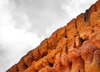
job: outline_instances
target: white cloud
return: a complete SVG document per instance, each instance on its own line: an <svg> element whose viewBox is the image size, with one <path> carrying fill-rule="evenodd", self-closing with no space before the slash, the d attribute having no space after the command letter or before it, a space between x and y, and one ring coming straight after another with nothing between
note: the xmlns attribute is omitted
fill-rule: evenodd
<svg viewBox="0 0 100 72"><path fill-rule="evenodd" d="M76 18L79 14L83 13L87 10L85 9L89 9L90 6L98 0L88 0L90 1L84 0L72 0L68 3L66 2L62 4L62 7L66 12L67 13L69 14L69 20L73 19L71 18Z"/></svg>
<svg viewBox="0 0 100 72"><path fill-rule="evenodd" d="M41 41L39 40L41 39L37 38L36 33L27 32L27 31L19 29L17 29L13 26L11 25L7 25L3 27L2 28L1 32L2 31L1 37L2 35L1 40L3 44L8 44L8 45L13 43L14 42L20 42L25 43L29 45L37 46L39 44L37 43Z"/></svg>
<svg viewBox="0 0 100 72"><path fill-rule="evenodd" d="M0 67L0 71L3 72L4 72L15 63L17 63L22 56L24 55L30 50L34 48L39 45L39 44L43 39L43 37L41 37L41 39L37 37L36 32L28 32L27 30L31 27L31 23L30 23L26 14L24 12L23 14L21 13L22 14L21 17L19 15L21 14L16 13L16 16L18 16L22 22L20 23L23 23L21 27L22 28L16 28L15 26L17 23L18 22L13 19L13 15L11 13L12 10L14 10L14 6L9 3L9 0L0 0L0 6L1 4L0 9L0 42L1 48L0 46L0 51L4 51L3 52L0 56L0 63L1 61Z"/></svg>

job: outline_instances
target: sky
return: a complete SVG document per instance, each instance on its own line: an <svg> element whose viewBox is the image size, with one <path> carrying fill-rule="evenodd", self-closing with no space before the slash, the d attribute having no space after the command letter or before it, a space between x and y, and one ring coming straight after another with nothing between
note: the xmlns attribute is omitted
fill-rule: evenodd
<svg viewBox="0 0 100 72"><path fill-rule="evenodd" d="M43 40L46 38L47 38L57 29L61 27L62 27L68 23L71 19L76 18L76 16L82 13L87 9L98 0L0 0L0 72L4 72L13 65L19 61L22 56L23 56L29 51L33 49L38 46L41 42Z"/></svg>

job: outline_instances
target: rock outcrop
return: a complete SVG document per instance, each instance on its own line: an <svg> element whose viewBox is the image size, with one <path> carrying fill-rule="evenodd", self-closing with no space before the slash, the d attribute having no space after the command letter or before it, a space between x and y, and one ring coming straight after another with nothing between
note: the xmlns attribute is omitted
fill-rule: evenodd
<svg viewBox="0 0 100 72"><path fill-rule="evenodd" d="M46 39L37 47L33 50L30 51L23 57L21 59L18 63L13 66L8 70L5 72L100 72L100 0L99 0L89 8L86 12L81 14L75 19L73 19L65 26L56 30L50 37Z"/></svg>

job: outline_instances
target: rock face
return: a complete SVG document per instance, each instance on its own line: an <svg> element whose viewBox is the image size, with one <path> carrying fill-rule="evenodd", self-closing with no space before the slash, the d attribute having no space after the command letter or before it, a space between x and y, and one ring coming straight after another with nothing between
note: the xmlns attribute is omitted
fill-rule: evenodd
<svg viewBox="0 0 100 72"><path fill-rule="evenodd" d="M76 19L72 19L67 25L55 31L50 37L46 39L37 47L33 50L29 51L18 63L13 66L8 70L5 72L100 72L100 0L99 0L94 4L87 10L86 9L86 13L83 13L78 16L77 17Z"/></svg>

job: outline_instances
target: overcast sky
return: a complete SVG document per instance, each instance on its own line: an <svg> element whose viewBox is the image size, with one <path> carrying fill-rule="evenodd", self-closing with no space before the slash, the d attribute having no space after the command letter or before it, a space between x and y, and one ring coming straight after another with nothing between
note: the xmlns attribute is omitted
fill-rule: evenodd
<svg viewBox="0 0 100 72"><path fill-rule="evenodd" d="M13 65L19 61L22 56L23 56L29 51L39 45L41 41L50 36L54 31L60 27L61 27L67 24L70 20L74 18L81 13L85 12L85 10L89 8L91 5L92 4L96 2L98 0L0 0L0 72L4 72Z"/></svg>

